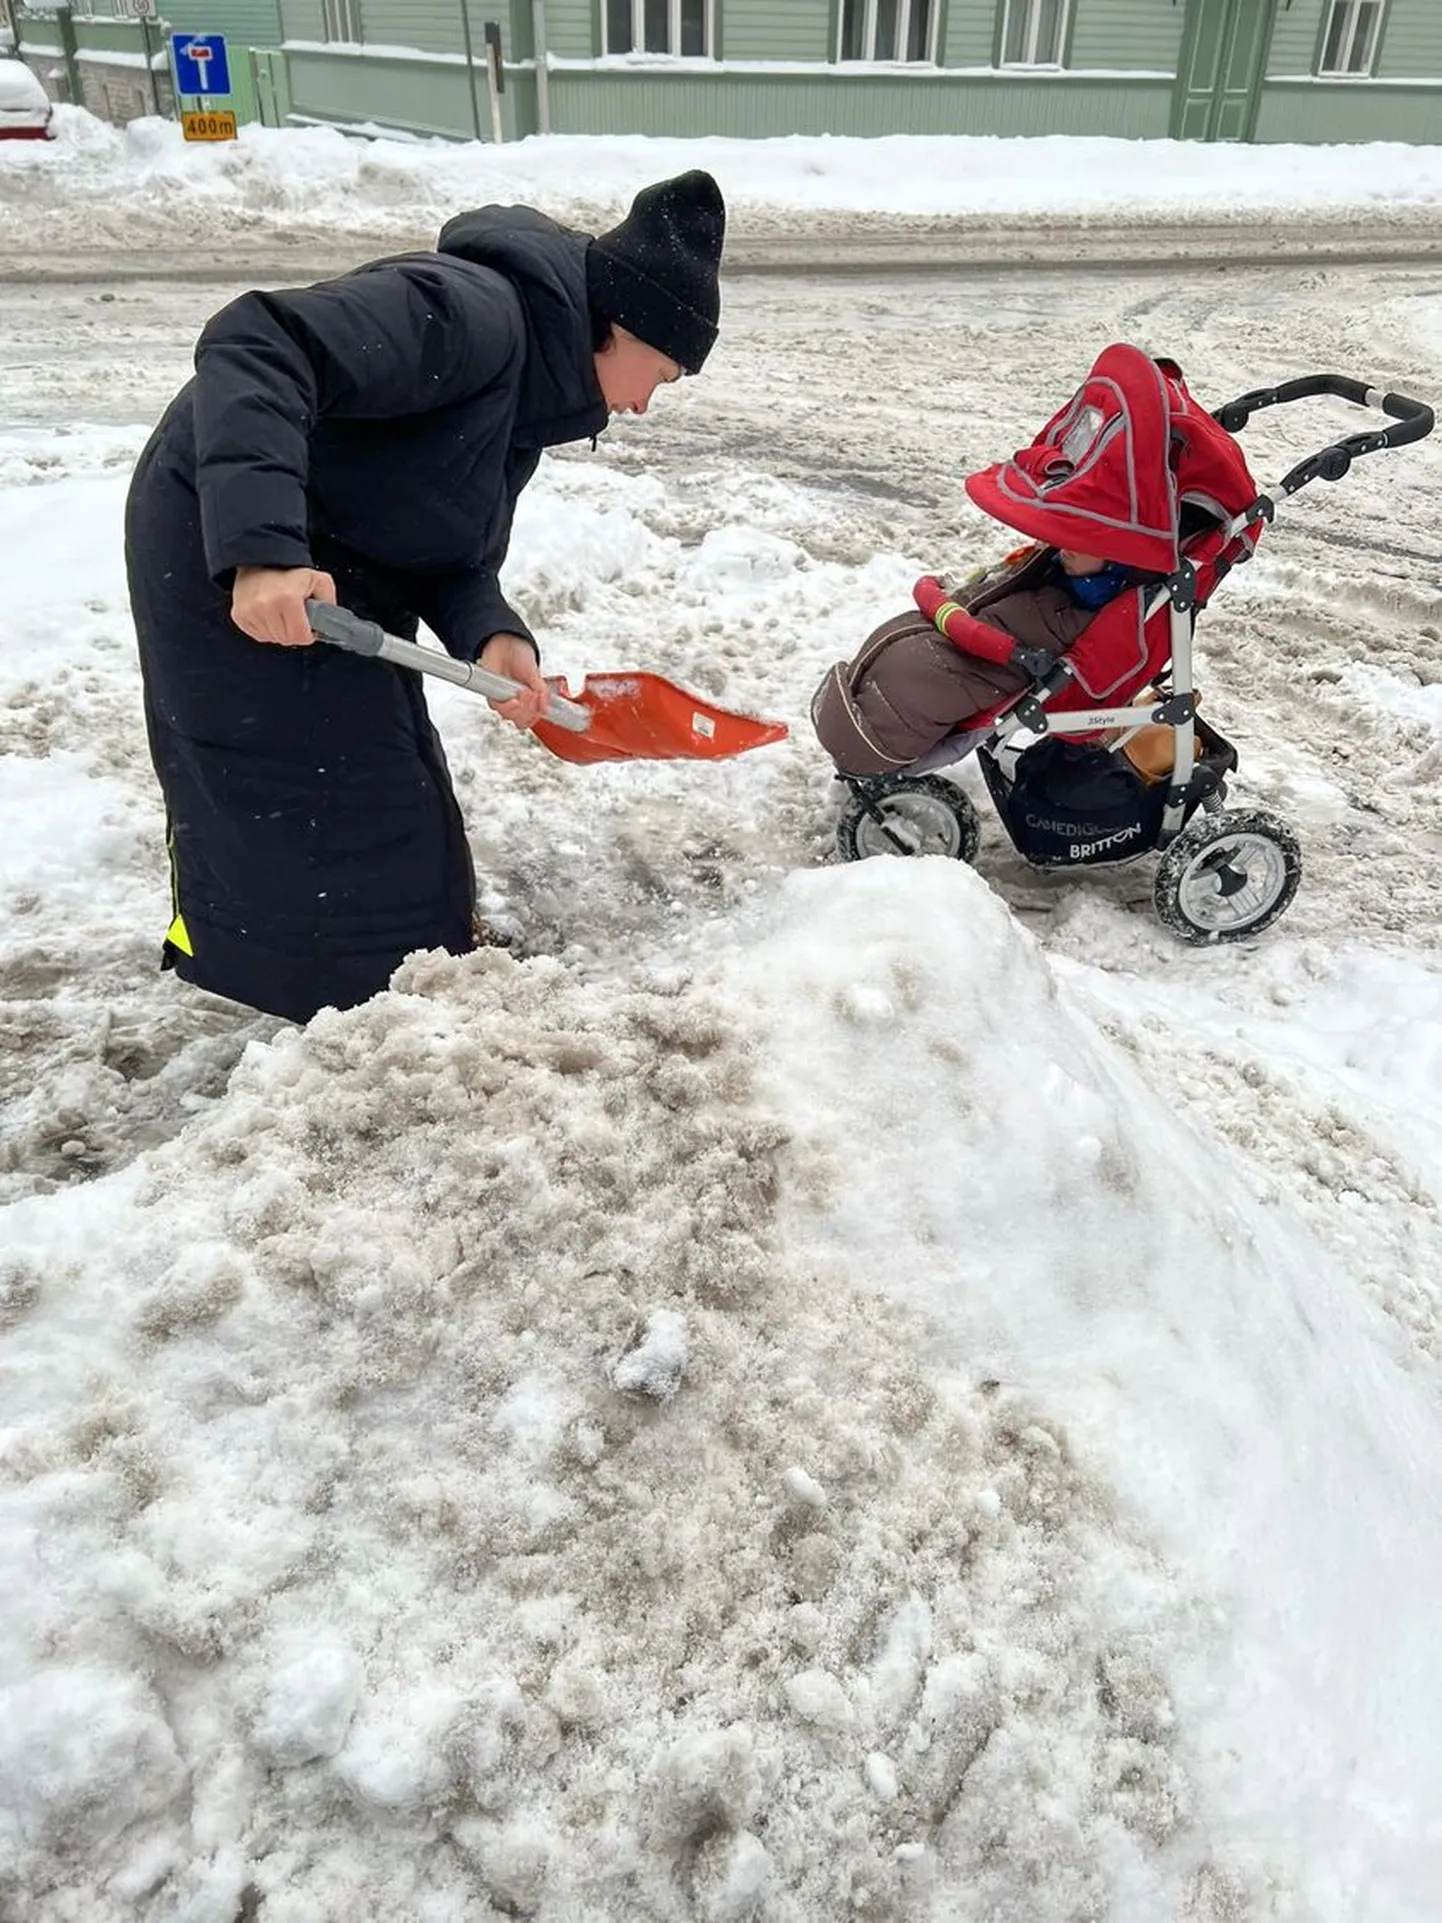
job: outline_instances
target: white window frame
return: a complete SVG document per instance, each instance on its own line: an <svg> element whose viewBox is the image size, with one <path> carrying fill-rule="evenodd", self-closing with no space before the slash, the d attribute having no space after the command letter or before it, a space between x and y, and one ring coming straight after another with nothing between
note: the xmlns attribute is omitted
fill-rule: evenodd
<svg viewBox="0 0 1442 1923"><path fill-rule="evenodd" d="M1385 0L1380 0L1373 11L1364 15L1364 0L1333 0L1326 16L1318 52L1318 77L1362 79L1372 77L1385 14ZM1338 48L1340 64L1329 67L1321 65L1339 11L1351 15ZM1366 59L1359 65L1350 64L1353 53L1357 50L1359 28L1364 16L1370 20L1369 36L1362 49Z"/></svg>
<svg viewBox="0 0 1442 1923"><path fill-rule="evenodd" d="M622 56L645 51L645 0L630 0L632 30L631 45L613 49L609 44L610 7L602 0L601 21L603 56ZM681 0L668 0L667 53L670 57L681 57ZM703 24L703 52L699 55L689 55L683 57L712 59L715 42L714 21L714 0L705 0Z"/></svg>
<svg viewBox="0 0 1442 1923"><path fill-rule="evenodd" d="M838 12L837 65L852 61L874 63L876 59L877 0L843 0ZM886 64L909 65L934 63L939 9L936 0L898 0L897 13L896 44L901 48L908 46L912 11L918 8L926 9L926 51L914 61L902 52ZM860 8L863 16L861 36L862 52L849 57L843 52L846 41L846 15L848 7Z"/></svg>
<svg viewBox="0 0 1442 1923"><path fill-rule="evenodd" d="M1040 0L1005 0L1001 29L1001 66L1011 68L1056 68L1062 66L1067 40L1072 0L1061 0L1057 18L1055 57L1044 59L1037 58L1037 43L1041 18ZM1026 8L1028 25L1025 35L1025 52L1020 58L1008 59L1005 51L1011 36L1011 28L1015 9Z"/></svg>
<svg viewBox="0 0 1442 1923"><path fill-rule="evenodd" d="M322 36L325 41L346 44L362 44L362 38L361 0L321 0Z"/></svg>

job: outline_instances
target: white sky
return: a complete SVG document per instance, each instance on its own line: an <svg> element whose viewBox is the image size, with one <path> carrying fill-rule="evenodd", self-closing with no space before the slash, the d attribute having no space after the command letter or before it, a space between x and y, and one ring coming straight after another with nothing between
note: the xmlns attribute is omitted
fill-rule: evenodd
<svg viewBox="0 0 1442 1923"><path fill-rule="evenodd" d="M790 741L728 765L565 768L452 690L434 697L491 912L530 956L415 957L368 1007L293 1030L188 992L153 969L167 908L160 814L145 753L118 535L127 472L221 289L103 282L116 221L406 231L488 196L579 212L682 165L712 165L754 232L836 212L1124 212L1433 204L1442 149L1230 150L1043 142L528 143L503 155L256 133L227 153L69 117L53 150L0 157L0 234L97 248L94 285L0 293L11 356L0 393L0 1328L0 1900L38 1923L230 1923L253 1885L266 1923L337 1916L826 1922L850 1912L926 1921L1424 1923L1442 1881L1442 1698L1433 1627L1441 1573L1442 980L1435 949L1442 717L1442 463L1434 440L1302 497L1205 620L1204 699L1243 754L1236 798L1286 814L1307 862L1297 905L1268 937L1225 954L1180 949L1150 914L1150 864L1088 880L1025 871L986 808L980 865L829 861L834 795L804 717L820 672L902 604L914 573L999 537L959 502L958 475L1034 431L1108 337L1176 352L1205 400L1326 364L1431 396L1442 392L1442 344L1427 272L1015 277L988 284L737 282L714 362L640 421L545 463L523 506L507 581L561 671L645 665L791 723ZM1330 423L1260 420L1258 472L1273 473Z"/></svg>

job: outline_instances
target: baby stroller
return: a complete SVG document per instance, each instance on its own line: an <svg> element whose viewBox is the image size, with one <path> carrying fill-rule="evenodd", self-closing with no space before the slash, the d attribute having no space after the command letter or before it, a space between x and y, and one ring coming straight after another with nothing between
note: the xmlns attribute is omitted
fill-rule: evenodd
<svg viewBox="0 0 1442 1923"><path fill-rule="evenodd" d="M1225 808L1226 778L1238 767L1236 749L1198 714L1191 653L1195 620L1230 569L1251 558L1277 503L1256 487L1234 436L1261 407L1330 395L1386 413L1395 425L1342 438L1292 468L1275 493L1289 497L1313 479L1340 480L1357 456L1421 439L1434 427L1429 406L1340 375L1312 375L1246 394L1210 415L1191 398L1177 366L1126 344L1103 351L1080 389L1026 450L966 480L967 493L993 518L1043 544L1033 563L1040 576L1062 548L1094 553L1138 571L1138 582L1099 610L1060 658L1029 663L1031 687L982 710L923 757L892 774L838 777L848 789L836 836L842 858L933 853L972 861L981 828L969 796L936 770L975 752L990 796L1017 851L1034 866L1075 868L1123 862L1160 850L1153 899L1162 922L1186 942L1237 942L1272 924L1290 904L1302 873L1299 846L1288 824L1266 810ZM995 661L997 634L949 602L943 634L964 652ZM1134 747L1144 736L1167 751L1142 773Z"/></svg>

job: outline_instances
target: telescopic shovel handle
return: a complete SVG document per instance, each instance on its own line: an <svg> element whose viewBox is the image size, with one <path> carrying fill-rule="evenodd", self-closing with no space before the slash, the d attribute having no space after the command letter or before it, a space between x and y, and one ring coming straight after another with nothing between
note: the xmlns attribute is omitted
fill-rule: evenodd
<svg viewBox="0 0 1442 1923"><path fill-rule="evenodd" d="M388 633L379 625L340 607L310 599L306 604L307 619L316 638L357 654L378 658L437 678L501 702L526 691L521 684L471 663L463 662ZM585 732L591 719L586 707L551 693L542 718L575 733Z"/></svg>

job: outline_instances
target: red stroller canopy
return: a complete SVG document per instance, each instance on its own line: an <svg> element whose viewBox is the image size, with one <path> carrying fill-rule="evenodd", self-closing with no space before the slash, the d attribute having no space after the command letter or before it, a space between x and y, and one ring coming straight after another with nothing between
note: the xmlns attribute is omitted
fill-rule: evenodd
<svg viewBox="0 0 1442 1923"><path fill-rule="evenodd" d="M1178 366L1126 344L1115 344L1103 350L1080 388L1026 449L964 481L970 498L994 519L1048 546L1078 550L1151 573L1170 574L1179 561L1179 511L1184 500L1206 508L1218 520L1230 519L1255 501L1257 490L1237 442L1189 395Z"/></svg>

